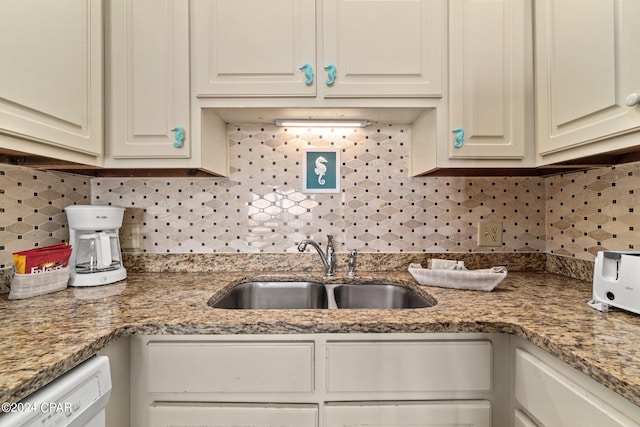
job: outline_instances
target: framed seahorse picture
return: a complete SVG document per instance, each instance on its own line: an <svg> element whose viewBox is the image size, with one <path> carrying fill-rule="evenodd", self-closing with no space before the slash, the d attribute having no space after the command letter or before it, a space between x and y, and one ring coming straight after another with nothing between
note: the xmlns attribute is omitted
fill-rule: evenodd
<svg viewBox="0 0 640 427"><path fill-rule="evenodd" d="M338 148L319 148L309 147L304 150L303 167L303 193L340 193L340 154Z"/></svg>

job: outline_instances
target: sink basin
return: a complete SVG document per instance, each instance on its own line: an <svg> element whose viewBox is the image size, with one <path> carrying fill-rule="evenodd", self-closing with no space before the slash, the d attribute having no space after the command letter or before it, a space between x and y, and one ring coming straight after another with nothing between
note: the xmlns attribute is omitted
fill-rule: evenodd
<svg viewBox="0 0 640 427"><path fill-rule="evenodd" d="M319 309L328 307L326 291L323 284L314 282L247 282L238 285L210 304L213 308L234 309Z"/></svg>
<svg viewBox="0 0 640 427"><path fill-rule="evenodd" d="M381 284L368 284L364 285L339 285L334 288L334 296L337 308L362 309L390 309L419 308L432 307L431 303L410 289L395 285Z"/></svg>
<svg viewBox="0 0 640 427"><path fill-rule="evenodd" d="M324 284L316 282L302 281L252 281L239 284L217 299L209 302L210 307L224 309L402 309L431 307L433 304L411 289L396 285L375 283L355 284Z"/></svg>

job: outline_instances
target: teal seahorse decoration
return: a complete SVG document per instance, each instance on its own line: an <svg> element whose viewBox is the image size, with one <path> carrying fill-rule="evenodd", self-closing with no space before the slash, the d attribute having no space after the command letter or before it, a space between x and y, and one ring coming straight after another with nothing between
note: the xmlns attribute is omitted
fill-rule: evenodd
<svg viewBox="0 0 640 427"><path fill-rule="evenodd" d="M314 78L313 69L311 65L307 63L305 63L298 69L300 70L304 70L305 79L304 84L305 82L305 85L309 86L313 84Z"/></svg>
<svg viewBox="0 0 640 427"><path fill-rule="evenodd" d="M454 147L456 148L460 148L463 146L464 140L464 130L461 128L456 128L451 131L456 133L455 138L456 142L454 143Z"/></svg>
<svg viewBox="0 0 640 427"><path fill-rule="evenodd" d="M185 137L183 128L179 126L174 127L170 130L175 133L175 140L173 144L173 147L178 148L182 148L184 143L184 137Z"/></svg>
<svg viewBox="0 0 640 427"><path fill-rule="evenodd" d="M326 84L327 86L331 86L335 83L336 77L336 69L335 65L331 64L328 65L323 68L328 72L328 79L326 80Z"/></svg>

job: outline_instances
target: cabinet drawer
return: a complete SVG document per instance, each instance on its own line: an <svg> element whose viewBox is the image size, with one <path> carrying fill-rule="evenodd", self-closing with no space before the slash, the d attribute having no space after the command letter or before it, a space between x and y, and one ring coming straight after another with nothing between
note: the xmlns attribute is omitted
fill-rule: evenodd
<svg viewBox="0 0 640 427"><path fill-rule="evenodd" d="M600 427L617 426L638 426L625 416L545 363L521 349L517 349L515 359L515 398L524 408L545 426L565 426L574 425Z"/></svg>
<svg viewBox="0 0 640 427"><path fill-rule="evenodd" d="M147 383L149 392L168 392L191 393L204 392L245 393L292 392L313 392L313 383L314 344L310 342L255 342L247 343L225 342L149 342L148 347L148 362Z"/></svg>
<svg viewBox="0 0 640 427"><path fill-rule="evenodd" d="M442 391L487 391L491 389L492 355L491 342L486 340L449 342L439 341L405 342L328 342L327 347L327 390L331 392L419 392Z"/></svg>
<svg viewBox="0 0 640 427"><path fill-rule="evenodd" d="M414 427L418 425L422 426L473 427L491 427L491 407L489 401L467 401L461 402L445 401L438 402L392 403L329 404L325 407L326 425L331 427L364 426L371 427L406 426Z"/></svg>
<svg viewBox="0 0 640 427"><path fill-rule="evenodd" d="M160 403L149 407L149 426L154 427L187 426L232 427L242 426L263 427L277 426L282 427L317 427L318 410L316 405L286 405L202 404L180 403Z"/></svg>

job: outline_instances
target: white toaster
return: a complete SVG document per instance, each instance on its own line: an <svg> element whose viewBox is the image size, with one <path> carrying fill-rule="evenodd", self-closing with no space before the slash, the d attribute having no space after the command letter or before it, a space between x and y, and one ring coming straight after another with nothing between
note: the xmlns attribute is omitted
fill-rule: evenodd
<svg viewBox="0 0 640 427"><path fill-rule="evenodd" d="M592 299L588 304L595 309L605 312L612 306L635 313L640 315L640 251L599 251L595 261L593 283L593 294Z"/></svg>

